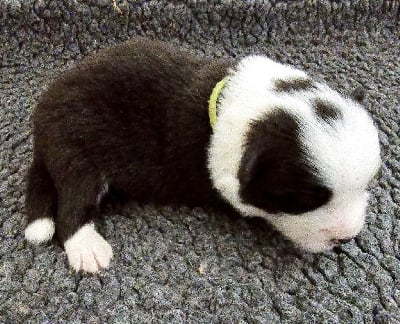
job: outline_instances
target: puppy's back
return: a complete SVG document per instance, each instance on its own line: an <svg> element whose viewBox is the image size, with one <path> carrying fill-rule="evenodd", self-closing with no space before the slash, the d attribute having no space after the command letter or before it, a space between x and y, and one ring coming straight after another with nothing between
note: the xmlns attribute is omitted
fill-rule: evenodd
<svg viewBox="0 0 400 324"><path fill-rule="evenodd" d="M57 182L68 176L68 172L83 159L98 172L87 169L87 173L100 174L107 178L112 177L115 185L124 189L131 188L133 198L139 200L150 197L163 202L181 200L188 204L192 200L201 201L212 195L211 185L206 168L206 150L211 132L207 112L207 101L215 83L225 76L229 63L225 61L201 59L189 52L177 49L162 42L137 39L101 51L85 59L54 82L44 94L39 102L34 114L35 151L43 159L52 178Z"/></svg>

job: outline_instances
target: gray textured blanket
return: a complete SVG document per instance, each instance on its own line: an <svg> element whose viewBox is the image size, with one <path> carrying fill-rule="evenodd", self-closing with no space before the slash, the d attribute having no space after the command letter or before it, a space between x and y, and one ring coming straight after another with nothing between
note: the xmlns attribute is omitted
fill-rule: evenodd
<svg viewBox="0 0 400 324"><path fill-rule="evenodd" d="M398 1L349 0L345 1L260 1L204 1L48 0L0 0L0 319L0 323L39 322L110 323L273 323L277 322L294 323L400 323L400 162L400 104L400 9ZM41 91L61 71L93 50L128 39L136 35L143 35L183 45L210 56L240 56L251 53L262 53L305 69L343 92L360 85L367 89L366 104L380 129L383 163L382 174L371 186L371 203L365 228L355 241L344 246L342 251L311 255L297 250L265 223L202 210L179 209L129 206L117 213L112 211L98 227L113 247L115 256L110 269L97 276L75 274L69 268L63 250L56 243L35 247L25 242L22 234L24 223L24 176L32 157L30 114Z"/></svg>

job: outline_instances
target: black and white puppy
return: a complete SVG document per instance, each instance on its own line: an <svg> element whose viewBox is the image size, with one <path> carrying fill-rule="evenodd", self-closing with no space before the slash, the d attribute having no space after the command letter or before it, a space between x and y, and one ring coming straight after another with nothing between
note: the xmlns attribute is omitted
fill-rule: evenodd
<svg viewBox="0 0 400 324"><path fill-rule="evenodd" d="M105 198L114 192L143 203L182 204L193 206L218 205L222 200L246 216L260 216L272 223L276 228L302 248L315 252L327 250L354 237L363 226L367 201L367 185L380 167L380 152L377 131L370 117L357 101L341 95L323 83L314 81L304 72L261 56L250 56L238 61L204 59L160 42L138 39L101 51L85 59L54 82L42 96L33 114L34 156L28 179L26 202L29 223L24 233L28 241L38 243L50 240L55 232L65 249L72 269L93 272L108 267L112 256L111 246L96 230L93 223ZM209 105L217 108L216 124L210 127Z"/></svg>

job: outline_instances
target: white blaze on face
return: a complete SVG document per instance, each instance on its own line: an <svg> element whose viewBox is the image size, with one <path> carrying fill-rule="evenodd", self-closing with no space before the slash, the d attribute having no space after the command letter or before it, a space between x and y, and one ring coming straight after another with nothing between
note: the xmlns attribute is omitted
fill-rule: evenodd
<svg viewBox="0 0 400 324"><path fill-rule="evenodd" d="M378 133L371 118L362 106L350 99L344 97L324 84L318 84L318 90L310 94L310 102L316 99L320 99L334 106L340 113L338 120L327 123L313 116L296 112L301 124L301 140L308 157L308 163L318 170L321 178L326 185L339 193L347 192L356 195L365 190L368 184L380 167L380 151Z"/></svg>

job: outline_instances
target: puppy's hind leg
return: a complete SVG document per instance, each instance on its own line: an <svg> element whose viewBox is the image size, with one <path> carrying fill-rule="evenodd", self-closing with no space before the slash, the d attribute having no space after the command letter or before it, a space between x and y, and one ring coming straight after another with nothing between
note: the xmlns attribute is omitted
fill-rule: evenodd
<svg viewBox="0 0 400 324"><path fill-rule="evenodd" d="M77 271L84 271L94 273L103 268L108 268L112 255L112 249L110 245L96 230L94 226L93 220L100 212L100 205L101 201L108 191L108 187L107 183L94 175L83 174L79 175L75 174L74 176L68 176L66 182L61 185L58 200L58 210L56 220L56 232L60 241L64 246L69 262L72 268Z"/></svg>
<svg viewBox="0 0 400 324"><path fill-rule="evenodd" d="M27 214L27 222L28 224L25 230L25 237L29 242L37 244L50 240L53 237L55 229L53 218L56 211L56 206L57 194L52 180L44 164L38 159L35 158L28 173L25 200L25 206Z"/></svg>

